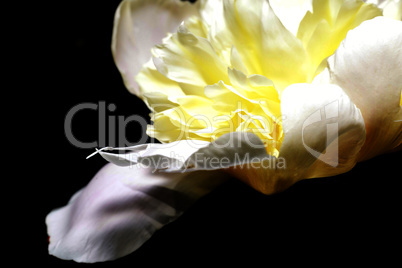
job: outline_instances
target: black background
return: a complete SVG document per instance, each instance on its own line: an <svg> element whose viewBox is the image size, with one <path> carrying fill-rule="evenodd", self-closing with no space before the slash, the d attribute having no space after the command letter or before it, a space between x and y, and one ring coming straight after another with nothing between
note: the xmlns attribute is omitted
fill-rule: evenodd
<svg viewBox="0 0 402 268"><path fill-rule="evenodd" d="M191 267L195 264L212 264L216 262L229 265L237 264L241 261L257 262L265 267L273 263L285 263L318 262L322 264L353 261L357 263L377 261L386 262L399 255L400 207L399 183L401 153L381 156L357 165L352 171L339 176L301 181L283 193L267 196L260 194L238 181L232 180L198 202L178 220L159 231L141 248L133 254L115 261L96 264L101 267L123 265L129 267L144 267L155 264ZM41 24L35 39L30 41L38 46L35 56L36 74L33 83L39 99L35 101L35 112L41 120L27 121L30 133L38 134L40 147L35 151L41 153L34 162L35 179L32 185L33 196L28 204L29 224L30 237L26 243L26 250L34 254L28 261L32 263L68 266L87 265L61 260L47 254L47 238L45 217L52 209L65 205L74 193L85 186L105 161L100 157L85 159L94 149L79 149L68 141L64 133L64 120L69 110L76 105L84 102L114 104L118 108L113 112L108 112L108 116L127 116L138 114L146 117L149 111L141 101L126 90L113 61L110 46L114 13L120 1L67 1L48 7L37 19ZM98 138L98 127L97 112L88 110L79 113L73 120L73 131L77 138L83 141L92 141ZM126 135L134 142L140 138L138 127L133 123L126 128ZM27 258L23 252L17 262Z"/></svg>

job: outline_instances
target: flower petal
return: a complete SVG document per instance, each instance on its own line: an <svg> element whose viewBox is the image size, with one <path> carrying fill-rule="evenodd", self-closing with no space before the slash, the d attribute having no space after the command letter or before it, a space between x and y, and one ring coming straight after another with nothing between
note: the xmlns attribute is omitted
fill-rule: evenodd
<svg viewBox="0 0 402 268"><path fill-rule="evenodd" d="M224 169L253 162L260 162L273 157L268 155L264 144L258 136L250 132L232 132L223 135L211 143L199 140L184 140L163 144L147 144L130 147L120 148L105 148L97 152L108 161L119 166L131 166L141 164L158 171L169 172L190 172L200 170L213 170ZM108 153L104 152L106 149L110 150L115 149L129 151L129 153L121 154Z"/></svg>
<svg viewBox="0 0 402 268"><path fill-rule="evenodd" d="M287 87L282 95L281 111L284 117L283 122L284 137L278 158L268 155L261 140L254 133L230 133L222 136L213 142L195 151L188 159L184 165L166 171L176 171L207 170L224 169L262 193L269 194L282 191L301 179L336 175L350 170L356 163L358 154L365 140L365 127L363 118L359 110L339 86L335 85L315 83L317 84L297 84Z"/></svg>
<svg viewBox="0 0 402 268"><path fill-rule="evenodd" d="M400 0L364 0L365 2L370 3L376 4L379 8L383 9L383 12L384 16L390 18L398 20L402 20L402 1Z"/></svg>
<svg viewBox="0 0 402 268"><path fill-rule="evenodd" d="M177 33L172 34L169 38L165 39L163 44L155 47L153 51L156 57L154 60L155 66L159 72L168 78L179 83L184 93L188 95L195 95L204 96L204 87L208 85L217 83L221 80L228 81L227 67L214 50L209 41L204 38L196 36L188 30L184 24L179 26Z"/></svg>
<svg viewBox="0 0 402 268"><path fill-rule="evenodd" d="M383 10L384 16L398 20L402 20L402 1L400 0L387 0L389 1L384 1L383 8L382 6Z"/></svg>
<svg viewBox="0 0 402 268"><path fill-rule="evenodd" d="M310 67L314 75L325 67L326 62L326 58L332 55L346 35L349 30L354 28L364 21L382 14L380 9L373 5L366 4L360 1L326 0L313 0L312 4L313 8L313 12L309 11L300 23L298 30L297 36L303 43L309 57Z"/></svg>
<svg viewBox="0 0 402 268"><path fill-rule="evenodd" d="M199 149L207 146L209 142L198 140L181 140L176 142L161 144L144 144L131 147L117 148L105 148L98 152L99 154L108 161L119 166L130 166L140 164L157 169L172 169L174 166L179 168L183 166L186 160L195 152ZM106 153L104 149L111 150L122 150L129 151L129 153L120 154L110 153Z"/></svg>
<svg viewBox="0 0 402 268"><path fill-rule="evenodd" d="M227 136L223 136L207 146L200 149L189 158L188 163L196 163L195 157L199 159L227 158L227 166L216 165L216 168L226 167L230 173L262 193L270 194L282 191L301 179L334 175L346 172L355 165L358 152L363 144L365 137L365 131L364 122L360 112L341 88L335 85L325 85L295 84L285 89L282 96L283 127L285 134L278 158L268 155L261 147L262 141L258 142L259 138L250 132L237 136L232 133ZM215 169L211 166L192 165L196 168ZM227 147L221 146L226 143Z"/></svg>
<svg viewBox="0 0 402 268"><path fill-rule="evenodd" d="M302 44L295 36L284 27L271 8L267 0L255 0L251 1L245 0L234 1L214 0L210 0L201 2L201 14L204 20L208 24L209 32L208 39L214 48L222 58L225 58L227 63L231 63L230 59L234 46L239 56L247 71L246 75L253 74L263 75L275 82L275 86L283 90L287 86L293 83L300 82L304 82L308 80L308 70L306 62L306 54ZM295 68L299 72L293 72Z"/></svg>
<svg viewBox="0 0 402 268"><path fill-rule="evenodd" d="M135 77L142 67L151 57L151 48L155 45L161 43L162 39L170 32L175 31L182 21L188 17L197 14L198 5L187 2L182 2L178 0L149 0L145 1L137 0L124 0L119 6L115 14L115 18L112 43L112 50L115 62L124 80L124 82L129 91L137 95L139 94L138 84L135 81Z"/></svg>
<svg viewBox="0 0 402 268"><path fill-rule="evenodd" d="M257 163L265 161L269 161L274 157L267 154L264 144L258 136L250 132L231 132L233 133L224 134L213 142L193 153L187 160L185 164L181 169L185 171L206 170L213 170L224 169L233 167L246 165L248 168L252 168L251 163ZM166 170L169 171L177 171L175 170Z"/></svg>
<svg viewBox="0 0 402 268"><path fill-rule="evenodd" d="M284 117L283 126L285 134L283 143L279 154L286 159L288 166L294 172L301 173L303 178L310 178L336 175L349 171L357 163L357 155L365 140L365 130L364 121L359 109L354 104L339 86L328 84L296 84L286 88L282 97L282 113Z"/></svg>
<svg viewBox="0 0 402 268"><path fill-rule="evenodd" d="M148 62L143 65L143 67L136 77L136 81L139 86L139 94L150 109L152 111L159 112L173 108L177 106L177 102L176 97L185 96L184 92L183 92L178 83L169 79L160 73L155 67L152 58Z"/></svg>
<svg viewBox="0 0 402 268"><path fill-rule="evenodd" d="M273 10L284 26L292 33L296 36L299 25L301 21L308 11L312 12L312 0L285 0L287 1L279 0L270 0L269 2Z"/></svg>
<svg viewBox="0 0 402 268"><path fill-rule="evenodd" d="M361 111L365 122L367 134L366 142L362 149L359 159L364 160L368 159L391 150L402 143L402 111L400 104L402 84L402 55L401 51L402 43L402 22L383 17L379 17L363 23L355 29L351 31L333 56L328 59L332 83L340 85Z"/></svg>
<svg viewBox="0 0 402 268"><path fill-rule="evenodd" d="M193 146L186 156L184 161L175 162L179 158L173 157L163 166L154 164L149 165L156 169L168 172L186 172L198 170L215 170L224 169L262 193L269 194L284 190L299 180L309 178L336 175L350 170L356 163L356 159L365 139L365 128L363 119L360 111L338 85L318 84L297 84L287 87L282 95L281 111L284 117L283 121L284 139L277 158L272 155L268 155L264 144L256 134L245 132L234 132L223 135L211 143L202 142L198 148ZM143 158L136 158L132 163L139 163L144 160L149 163L158 163L163 157L156 151L148 154L147 149L137 147L141 154L147 155ZM102 156L113 162L112 158L105 157L106 153L101 152ZM113 155L114 159L118 159L119 155ZM192 141L180 141L176 144ZM157 146L170 146L168 144ZM125 158L126 154L119 157Z"/></svg>
<svg viewBox="0 0 402 268"><path fill-rule="evenodd" d="M174 220L197 199L206 194L225 181L227 176L218 171L212 172L175 173L175 174L155 172L148 168L132 167L121 167L109 164L99 171L87 187L75 194L67 206L53 211L47 216L46 221L50 238L49 253L61 259L74 260L78 262L97 262L111 260L127 255L141 246L157 230L166 224Z"/></svg>

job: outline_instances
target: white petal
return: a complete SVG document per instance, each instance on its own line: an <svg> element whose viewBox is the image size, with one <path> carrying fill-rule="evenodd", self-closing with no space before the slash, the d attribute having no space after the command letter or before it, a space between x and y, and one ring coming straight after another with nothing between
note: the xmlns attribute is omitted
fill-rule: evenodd
<svg viewBox="0 0 402 268"><path fill-rule="evenodd" d="M119 167L112 164L108 164L98 172L89 185L75 195L67 206L53 211L47 216L46 221L50 238L49 253L61 259L74 260L78 262L97 262L111 260L127 255L141 246L154 232L175 219L198 198L206 194L225 181L226 175L218 171L212 172L200 171L192 173L178 173L174 174L154 172L149 168L131 167Z"/></svg>
<svg viewBox="0 0 402 268"><path fill-rule="evenodd" d="M393 149L402 143L402 120L402 110L400 105L402 84L402 22L382 17L379 17L362 23L357 29L351 30L334 55L328 60L332 82L341 86L361 111L365 122L367 134L366 142L361 151L360 160L365 160Z"/></svg>
<svg viewBox="0 0 402 268"><path fill-rule="evenodd" d="M357 155L365 139L365 131L364 122L360 112L341 88L335 85L325 85L295 84L285 89L283 94L281 107L283 116L284 139L277 158L273 157L264 157L262 152L258 151L257 148L247 149L254 155L264 160L260 162L255 162L251 165L235 166L229 169L230 173L237 177L262 193L269 194L282 191L301 179L334 175L346 172L356 164ZM200 149L200 151L207 151L218 156L221 151L217 150L213 151L211 143L208 147ZM239 152L239 148L225 148L225 156Z"/></svg>
<svg viewBox="0 0 402 268"><path fill-rule="evenodd" d="M281 108L284 116L283 127L285 134L283 143L279 154L286 159L289 168L296 170L301 173L305 173L301 177L308 178L330 176L343 173L349 171L356 163L357 159L357 155L365 140L365 128L363 118L359 110L339 86L327 84L316 85L306 84L295 84L285 89L282 98Z"/></svg>
<svg viewBox="0 0 402 268"><path fill-rule="evenodd" d="M258 136L250 132L231 132L233 133L224 134L213 142L193 153L188 159L185 164L181 169L185 171L204 170L211 170L224 169L232 167L245 165L252 168L251 163L257 163L265 161L270 161L273 157L267 154L264 144Z"/></svg>
<svg viewBox="0 0 402 268"><path fill-rule="evenodd" d="M281 97L281 110L283 117L284 139L277 158L267 154L261 141L257 136L251 133L231 133L224 135L210 144L195 151L188 159L181 169L186 170L207 170L224 168L234 175L262 193L269 194L284 190L301 179L336 175L349 171L356 163L358 154L365 140L365 125L360 111L339 86L328 84L296 84L286 88Z"/></svg>
<svg viewBox="0 0 402 268"><path fill-rule="evenodd" d="M132 147L120 148L104 148L98 153L108 161L116 165L123 166L127 166L141 164L154 170L166 172L190 172L198 170L214 170L223 169L252 162L260 162L268 159L272 157L267 154L264 143L254 133L240 132L234 132L223 135L211 143L205 141L189 140L185 140L162 144L146 144ZM119 149L131 152L123 154L106 153L104 149Z"/></svg>
<svg viewBox="0 0 402 268"><path fill-rule="evenodd" d="M383 12L384 16L390 18L398 20L402 20L402 1L400 0L365 0L365 2L370 3L376 4L379 8L383 9Z"/></svg>
<svg viewBox="0 0 402 268"><path fill-rule="evenodd" d="M224 169L262 193L269 194L282 191L301 179L336 175L350 170L356 163L358 154L365 140L365 127L363 118L359 110L339 86L328 84L297 84L287 87L282 95L281 104L283 118L284 139L277 158L268 155L261 140L255 135L251 133L232 133L224 135L208 145L195 151L181 168L175 169L167 169L166 171L177 171Z"/></svg>
<svg viewBox="0 0 402 268"><path fill-rule="evenodd" d="M137 0L124 0L119 6L116 12L113 33L112 50L116 65L121 73L127 88L133 93L139 95L139 90L135 78L136 74L141 70L142 65L146 63L151 57L151 49L154 45L162 43L162 39L170 32L175 31L182 21L188 17L197 14L198 5L187 2L182 2L178 0L149 0L145 1Z"/></svg>
<svg viewBox="0 0 402 268"><path fill-rule="evenodd" d="M156 169L174 169L172 168L180 169L191 155L199 149L207 146L210 142L195 140L182 140L176 142L160 144L144 144L131 147L117 148L105 148L99 151L99 154L108 161L119 166L130 166L139 164ZM122 150L129 151L129 153L120 154L110 153L106 153L104 149L111 150Z"/></svg>
<svg viewBox="0 0 402 268"><path fill-rule="evenodd" d="M263 143L254 133L231 133L224 135L213 142L200 144L198 148L192 146L192 155L188 154L179 165L170 162L164 167L155 164L151 167L168 172L187 172L197 170L217 170L224 169L262 193L269 194L284 190L299 180L309 178L335 175L348 171L355 165L357 156L365 139L365 128L363 119L360 112L339 86L328 84L296 84L286 88L282 95L281 111L284 117L283 121L284 139L277 158L267 154ZM137 147L139 154L148 155L142 159L160 159L165 158L178 159L174 157L163 156L155 151L150 154L146 147ZM138 158L133 163L139 162ZM157 146L168 146L168 144Z"/></svg>
<svg viewBox="0 0 402 268"><path fill-rule="evenodd" d="M285 27L292 33L296 36L297 34L298 28L301 21L307 12L308 11L312 12L312 0L285 0L287 1L279 0L268 0L271 6L277 16Z"/></svg>
<svg viewBox="0 0 402 268"><path fill-rule="evenodd" d="M148 150L156 145L149 144L135 147L132 153L118 155L109 153L99 152L105 159L117 165L132 165L137 163L148 164L154 170L165 173L185 173L197 171L225 170L242 180L244 174L252 173L254 168L258 169L265 168L273 168L270 170L264 170L264 172L274 172L273 185L276 181L276 177L282 180L281 176L276 176L275 168L277 164L282 164L281 161L272 156L268 155L263 142L254 133L240 132L234 132L223 135L211 143L207 143L199 141L182 141L169 144L157 145L160 146L171 146L164 149L168 152L177 151L174 145L181 146L188 142L200 142L199 147L185 145L188 147L186 156L180 157L168 156L166 153L163 157L159 150ZM258 187L258 185L251 184L251 186L263 193L270 193L279 191L279 189L269 188L269 191ZM147 155L143 157L132 157L131 154L142 155ZM262 178L261 175L255 178L257 181ZM237 172L237 169L242 169L244 172ZM168 163L163 165L158 164L161 162ZM293 182L292 177L288 181ZM268 183L264 182L264 186ZM187 154L191 152L191 155Z"/></svg>
<svg viewBox="0 0 402 268"><path fill-rule="evenodd" d="M384 16L390 18L398 20L402 20L402 1L400 0L387 0L389 1L384 1L385 3L383 7L383 12Z"/></svg>

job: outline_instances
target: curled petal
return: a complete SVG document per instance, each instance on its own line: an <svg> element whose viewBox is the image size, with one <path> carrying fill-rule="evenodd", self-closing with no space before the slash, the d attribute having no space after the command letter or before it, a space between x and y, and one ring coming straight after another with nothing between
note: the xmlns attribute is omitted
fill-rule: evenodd
<svg viewBox="0 0 402 268"><path fill-rule="evenodd" d="M149 0L145 1L137 0L124 0L119 6L115 14L115 18L113 31L112 50L115 62L123 78L125 84L129 91L137 95L139 94L138 84L135 81L135 77L145 63L151 58L151 48L155 45L160 43L167 33L175 31L182 21L188 17L197 14L198 5L187 2L182 2L178 0Z"/></svg>
<svg viewBox="0 0 402 268"><path fill-rule="evenodd" d="M364 122L360 112L338 85L330 85L294 84L284 90L281 107L283 118L284 139L279 154L278 161L267 166L262 163L259 168L249 169L240 168L234 169L232 173L261 192L268 194L282 191L301 179L336 175L348 171L355 165L357 155L364 142L365 136Z"/></svg>
<svg viewBox="0 0 402 268"><path fill-rule="evenodd" d="M260 139L254 133L232 133L224 135L208 145L194 152L188 159L185 167L189 170L199 169L206 170L225 168L228 172L245 182L262 193L270 194L282 191L301 179L335 175L348 171L355 165L358 152L365 141L365 131L364 122L360 112L341 88L335 85L325 85L297 84L286 88L282 96L282 112L284 116L283 125L285 136L277 158L267 154Z"/></svg>
<svg viewBox="0 0 402 268"><path fill-rule="evenodd" d="M301 174L305 178L309 178L331 176L343 173L349 171L357 163L357 156L365 140L365 127L363 118L361 112L339 86L327 84L296 84L287 88L282 96L282 113L284 116L284 123L283 127L285 134L284 140L280 152L280 156L284 157L288 163L288 167Z"/></svg>
<svg viewBox="0 0 402 268"><path fill-rule="evenodd" d="M365 22L350 32L335 53L329 60L330 74L332 82L341 86L351 99L362 112L366 127L367 138L359 156L359 160L365 160L394 149L402 143L402 112L401 105L402 73L402 55L401 51L402 43L402 22L384 17L380 17Z"/></svg>
<svg viewBox="0 0 402 268"><path fill-rule="evenodd" d="M47 216L46 221L50 238L49 253L62 259L73 260L80 262L97 262L111 260L127 255L141 246L154 232L175 219L196 200L210 191L225 181L225 175L218 171L211 172L201 171L190 173L175 173L175 174L155 172L151 169L137 166L121 167L109 163L99 171L87 187L77 193L65 207L53 211Z"/></svg>
<svg viewBox="0 0 402 268"><path fill-rule="evenodd" d="M187 155L182 161L177 162L177 158L170 157L167 166L151 165L155 168L162 169L166 172L186 172L198 170L215 170L224 169L262 193L269 194L282 191L301 179L336 175L349 171L356 163L357 156L365 140L365 125L360 111L338 85L318 84L297 84L287 87L281 97L281 110L283 117L284 139L279 151L279 157L268 155L263 143L258 136L250 132L234 132L223 135L211 143L204 143L197 148L192 146L192 153ZM147 154L146 158L137 159L135 163L144 160L149 163L159 163L160 155L154 153L148 154L145 149L143 152ZM125 160L130 154L119 156ZM119 159L115 154L114 159ZM105 153L101 153L105 158Z"/></svg>

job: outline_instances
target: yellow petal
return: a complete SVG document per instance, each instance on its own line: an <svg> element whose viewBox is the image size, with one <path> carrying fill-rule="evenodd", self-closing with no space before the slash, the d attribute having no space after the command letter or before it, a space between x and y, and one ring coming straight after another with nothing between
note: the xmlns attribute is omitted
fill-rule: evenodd
<svg viewBox="0 0 402 268"><path fill-rule="evenodd" d="M297 36L302 42L307 51L309 58L311 71L314 75L322 71L323 68L317 69L319 67L326 67L320 64L329 56L334 53L343 39L345 38L348 31L354 28L364 21L373 18L382 14L381 10L373 5L366 4L361 1L324 0L313 0L313 12L308 12L301 22L298 31Z"/></svg>
<svg viewBox="0 0 402 268"><path fill-rule="evenodd" d="M136 81L138 82L140 95L147 104L151 111L158 111L158 112L172 108L177 105L176 98L185 95L178 83L167 78L163 75L157 71L152 60L149 60L143 67L136 77Z"/></svg>
<svg viewBox="0 0 402 268"><path fill-rule="evenodd" d="M281 101L283 89L295 83L311 82L324 65L324 59L334 51L347 31L380 11L372 5L367 5L360 1L345 1L337 0L313 1L313 11L306 14L299 29L300 40L287 29L276 16L267 0L248 1L244 0L206 0L200 2L202 18L191 17L180 26L177 33L170 34L163 40L163 44L155 47L153 51L154 57L153 62L155 66L148 66L137 78L144 93L144 98L150 106L161 102L167 108L159 107L154 110L154 126L150 127L148 133L161 141L170 142L180 139L192 139L213 140L231 131L251 131L266 143L266 151L273 155L278 155L284 136L282 126Z"/></svg>
<svg viewBox="0 0 402 268"><path fill-rule="evenodd" d="M304 82L308 79L306 60L306 55L302 43L290 32L285 28L276 16L269 5L268 1L260 0L250 1L246 0L232 1L221 1L212 0L202 2L202 15L204 19L209 25L210 33L208 36L209 40L217 52L222 58L226 58L226 62L230 64L230 58L232 47L235 47L243 63L247 70L247 74L260 74L274 81L276 87L282 89L291 83Z"/></svg>
<svg viewBox="0 0 402 268"><path fill-rule="evenodd" d="M227 67L220 59L210 44L206 39L197 36L188 31L183 23L179 28L177 33L172 35L161 45L156 46L153 51L158 60L154 61L155 65L159 72L168 78L182 84L183 91L187 94L203 96L205 86L219 82L221 80L228 81L227 74Z"/></svg>

